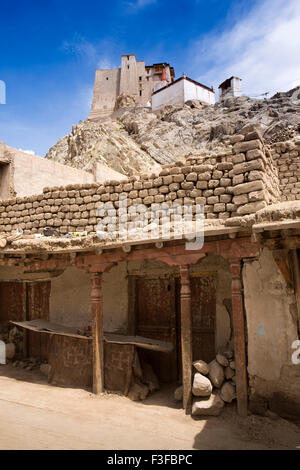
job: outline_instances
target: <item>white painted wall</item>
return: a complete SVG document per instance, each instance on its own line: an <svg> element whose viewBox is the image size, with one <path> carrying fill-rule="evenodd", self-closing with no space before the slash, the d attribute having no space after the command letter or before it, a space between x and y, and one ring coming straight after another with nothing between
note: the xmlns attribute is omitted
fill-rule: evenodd
<svg viewBox="0 0 300 470"><path fill-rule="evenodd" d="M161 90L157 93L152 96L152 110L157 110L163 108L164 106L176 104L184 104L184 87L183 80L175 83L170 86L165 88Z"/></svg>
<svg viewBox="0 0 300 470"><path fill-rule="evenodd" d="M183 105L186 101L196 99L194 100L199 100L209 104L215 104L215 94L204 88L189 81L189 80L184 79L174 83L170 86L162 89L159 92L152 95L152 109L157 110L162 108L168 105L178 104Z"/></svg>
<svg viewBox="0 0 300 470"><path fill-rule="evenodd" d="M184 86L184 102L188 101L189 100L194 100L194 99L202 101L209 104L215 104L215 94L212 92L187 80L183 80Z"/></svg>

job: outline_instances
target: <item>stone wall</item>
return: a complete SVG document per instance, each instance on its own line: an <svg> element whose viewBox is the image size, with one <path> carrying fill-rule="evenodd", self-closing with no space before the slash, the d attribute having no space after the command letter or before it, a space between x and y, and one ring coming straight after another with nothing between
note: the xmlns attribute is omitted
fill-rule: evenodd
<svg viewBox="0 0 300 470"><path fill-rule="evenodd" d="M281 196L281 201L292 200L299 200L300 198L300 140L293 140L295 141L280 142L273 144L271 152L274 161L278 169L278 173L280 186Z"/></svg>
<svg viewBox="0 0 300 470"><path fill-rule="evenodd" d="M41 232L45 226L53 226L63 234L75 231L85 231L91 233L96 231L97 223L101 220L109 232L115 228L113 224L119 221L118 214L119 196L128 196L128 206L142 204L150 211L165 209L175 206L203 204L206 219L224 219L253 213L269 204L280 200L277 172L269 151L265 147L259 134L254 131L243 135L232 136L233 151L214 157L205 158L195 157L188 159L186 165L181 162L164 166L159 175L142 175L138 178L134 176L121 182L113 180L100 184L95 183L62 187L44 188L43 194L1 202L0 208L0 232L10 232L20 227L26 235ZM159 215L162 221L164 216L160 211ZM104 203L110 203L110 207L104 206Z"/></svg>

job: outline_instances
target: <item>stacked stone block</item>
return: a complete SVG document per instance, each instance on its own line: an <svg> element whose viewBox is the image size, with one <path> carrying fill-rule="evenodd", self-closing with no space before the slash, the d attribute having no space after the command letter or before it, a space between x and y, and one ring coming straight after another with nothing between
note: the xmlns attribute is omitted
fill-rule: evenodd
<svg viewBox="0 0 300 470"><path fill-rule="evenodd" d="M272 145L271 153L278 170L281 197L281 201L300 200L300 139L296 139L292 141L279 142Z"/></svg>
<svg viewBox="0 0 300 470"><path fill-rule="evenodd" d="M104 223L109 231L113 229L114 224L122 221L124 216L119 209L119 196L126 196L129 208L134 205L143 205L143 210L150 214L150 209L159 212L160 224L166 221L162 209L167 210L170 206L177 207L180 214L182 206L193 206L193 213L196 204L204 205L205 218L225 220L232 217L250 214L280 199L277 172L271 156L258 133L254 131L244 135L236 135L232 137L233 151L205 158L201 157L190 157L185 164L181 162L164 166L159 175L142 175L138 178L133 176L122 182L117 181L60 187L44 188L43 194L0 202L0 232L9 232L21 228L25 234L41 233L46 226L54 227L62 234L76 231L94 233L100 220Z"/></svg>
<svg viewBox="0 0 300 470"><path fill-rule="evenodd" d="M268 205L279 201L280 199L278 174L269 151L265 146L259 133L255 130L244 135L236 135L231 138L233 144L233 152L232 161L234 165L233 169L231 173L233 189L233 203L237 206L236 215L241 216L254 213Z"/></svg>

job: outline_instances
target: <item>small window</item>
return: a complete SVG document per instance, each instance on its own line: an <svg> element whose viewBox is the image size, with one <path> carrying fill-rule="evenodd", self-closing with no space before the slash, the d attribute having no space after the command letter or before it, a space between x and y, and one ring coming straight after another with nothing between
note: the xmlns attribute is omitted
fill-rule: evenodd
<svg viewBox="0 0 300 470"><path fill-rule="evenodd" d="M148 82L149 82L149 77L146 77Z"/></svg>
<svg viewBox="0 0 300 470"><path fill-rule="evenodd" d="M139 76L139 81L142 81L142 76Z"/></svg>
<svg viewBox="0 0 300 470"><path fill-rule="evenodd" d="M127 65L127 69L129 69L129 65Z"/></svg>
<svg viewBox="0 0 300 470"><path fill-rule="evenodd" d="M142 91L141 89L139 93L140 95L141 97L142 95Z"/></svg>
<svg viewBox="0 0 300 470"><path fill-rule="evenodd" d="M108 80L108 77L106 77L106 80Z"/></svg>

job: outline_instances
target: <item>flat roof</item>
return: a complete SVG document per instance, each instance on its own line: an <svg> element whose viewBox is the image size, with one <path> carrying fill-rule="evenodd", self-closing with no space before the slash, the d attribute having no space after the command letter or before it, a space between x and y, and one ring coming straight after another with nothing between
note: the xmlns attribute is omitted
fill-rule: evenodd
<svg viewBox="0 0 300 470"><path fill-rule="evenodd" d="M243 80L238 77L232 76L231 77L227 79L223 82L220 84L218 88L226 88L230 86L230 83L233 78L235 78L239 80Z"/></svg>

